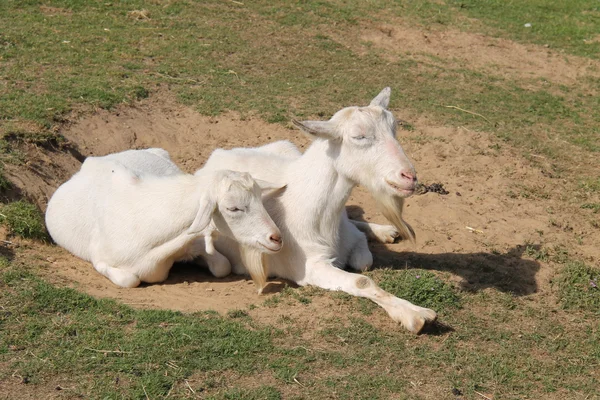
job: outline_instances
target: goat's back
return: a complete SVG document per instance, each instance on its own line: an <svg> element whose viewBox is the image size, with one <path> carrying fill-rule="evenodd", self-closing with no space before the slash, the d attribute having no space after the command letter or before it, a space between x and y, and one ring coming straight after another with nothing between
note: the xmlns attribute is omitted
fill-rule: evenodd
<svg viewBox="0 0 600 400"><path fill-rule="evenodd" d="M285 155L271 148L263 149L262 146L257 148L236 148L229 150L217 149L213 152L202 169L209 171L214 171L224 169L250 173L253 178L264 180L277 184L281 183L285 183L285 175L289 164L296 158L285 153ZM290 150L286 145L285 150ZM281 142L277 142L270 145L274 145ZM280 149L285 148L282 145Z"/></svg>
<svg viewBox="0 0 600 400"><path fill-rule="evenodd" d="M178 175L184 173L171 160L169 154L166 150L159 148L151 148L140 150L129 150L118 153L111 154L104 157L107 160L117 161L125 167L138 174L149 174L159 176L167 176Z"/></svg>

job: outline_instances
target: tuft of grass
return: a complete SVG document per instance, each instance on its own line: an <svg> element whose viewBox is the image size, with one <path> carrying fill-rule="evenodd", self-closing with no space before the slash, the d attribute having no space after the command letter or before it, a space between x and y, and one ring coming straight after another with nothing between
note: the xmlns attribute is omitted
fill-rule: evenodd
<svg viewBox="0 0 600 400"><path fill-rule="evenodd" d="M24 238L35 239L45 241L50 240L46 230L42 213L35 205L22 200L10 203L0 207L0 223L4 224L9 229L10 233Z"/></svg>
<svg viewBox="0 0 600 400"><path fill-rule="evenodd" d="M558 287L559 299L560 303L564 308L571 309L579 309L591 312L596 314L600 314L600 270L589 266L579 261L569 261L565 265L555 283Z"/></svg>
<svg viewBox="0 0 600 400"><path fill-rule="evenodd" d="M593 210L594 213L596 213L600 212L600 203L586 203L580 206L583 209L588 209Z"/></svg>
<svg viewBox="0 0 600 400"><path fill-rule="evenodd" d="M247 311L243 310L231 310L227 312L227 316L230 318L234 319L245 318L249 317L249 315Z"/></svg>
<svg viewBox="0 0 600 400"><path fill-rule="evenodd" d="M430 308L436 310L437 312L460 307L460 298L455 288L442 280L434 273L430 271L420 269L402 270L385 269L380 271L374 276L381 288L397 296L420 306Z"/></svg>
<svg viewBox="0 0 600 400"><path fill-rule="evenodd" d="M8 190L12 187L12 183L10 181L4 174L4 169L2 165L0 163L0 193L1 193Z"/></svg>
<svg viewBox="0 0 600 400"><path fill-rule="evenodd" d="M223 393L219 395L206 397L206 399L211 400L278 400L282 399L281 393L276 389L270 386L262 386L256 389L242 389L238 388L230 389Z"/></svg>
<svg viewBox="0 0 600 400"><path fill-rule="evenodd" d="M596 177L592 178L590 178L583 180L579 183L579 188L588 193L593 193L600 192L600 178Z"/></svg>
<svg viewBox="0 0 600 400"><path fill-rule="evenodd" d="M35 132L20 130L15 130L6 132L1 140L11 143L28 143L39 147L48 148L59 148L67 143L67 139L62 135L52 132L45 131Z"/></svg>

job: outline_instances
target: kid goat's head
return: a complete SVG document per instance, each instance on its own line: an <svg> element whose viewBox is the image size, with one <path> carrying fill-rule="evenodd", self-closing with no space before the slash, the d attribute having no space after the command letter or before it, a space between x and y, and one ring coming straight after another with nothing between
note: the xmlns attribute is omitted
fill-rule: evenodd
<svg viewBox="0 0 600 400"><path fill-rule="evenodd" d="M367 188L377 200L384 214L399 230L403 238L414 240L414 232L401 218L403 199L413 194L416 188L417 180L415 169L396 139L397 122L393 115L387 108L389 104L391 89L386 87L365 107L346 107L339 111L329 121L293 121L294 124L307 133L329 141L328 154L332 157L337 172L353 182Z"/></svg>
<svg viewBox="0 0 600 400"><path fill-rule="evenodd" d="M205 230L212 220L216 229L222 234L234 239L243 246L253 247L264 252L273 253L278 251L283 247L281 233L263 206L262 199L263 192L273 191L283 188L264 181L254 179L247 173L226 170L216 171L213 180L213 186L203 197L200 202L199 212L188 232L194 234Z"/></svg>
<svg viewBox="0 0 600 400"><path fill-rule="evenodd" d="M206 236L207 249L212 246L211 229L209 225L212 221L214 225L212 229L237 241L240 245L240 253L245 266L257 286L260 293L266 284L268 273L268 267L263 256L264 253L275 253L282 249L283 243L281 233L265 209L262 202L262 195L266 192L276 192L284 187L259 180L255 180L247 173L224 170L215 172L211 189L204 195L200 201L199 211L194 221L188 230L188 234L197 234L204 232Z"/></svg>

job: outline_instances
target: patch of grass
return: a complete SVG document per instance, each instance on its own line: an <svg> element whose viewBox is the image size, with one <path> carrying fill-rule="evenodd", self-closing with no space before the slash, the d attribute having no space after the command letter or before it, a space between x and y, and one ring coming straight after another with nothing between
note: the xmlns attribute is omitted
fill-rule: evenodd
<svg viewBox="0 0 600 400"><path fill-rule="evenodd" d="M45 241L49 240L44 221L43 216L38 208L33 204L23 201L17 201L0 206L0 223L4 224L9 229L10 233L25 238L35 239Z"/></svg>
<svg viewBox="0 0 600 400"><path fill-rule="evenodd" d="M4 175L4 168L1 164L0 167L0 193L10 189L12 186L12 184L8 178Z"/></svg>
<svg viewBox="0 0 600 400"><path fill-rule="evenodd" d="M556 280L556 284L558 288L560 302L563 307L571 309L580 309L591 312L596 314L600 313L600 270L589 266L583 263L575 261L570 261L564 266Z"/></svg>
<svg viewBox="0 0 600 400"><path fill-rule="evenodd" d="M76 375L84 381L86 376L92 376L97 385L93 392L96 397L107 395L130 398L144 396L144 390L153 398L166 395L175 382L182 381L194 371L216 371L231 370L246 374L261 368L261 358L272 349L269 329L249 329L238 322L210 313L184 315L178 312L153 310L134 310L110 300L97 300L71 289L54 287L23 270L14 268L0 274L0 298L3 305L0 322L4 334L0 340L0 359L3 365L10 364L11 369L35 384L55 374ZM115 386L117 376L121 384Z"/></svg>
<svg viewBox="0 0 600 400"><path fill-rule="evenodd" d="M384 269L373 273L373 277L382 288L396 296L407 300L420 306L433 309L438 312L442 312L446 310L460 307L460 298L455 288L442 280L433 272L421 269L401 270Z"/></svg>
<svg viewBox="0 0 600 400"><path fill-rule="evenodd" d="M231 310L227 312L227 316L230 318L236 319L237 318L244 318L249 317L249 315L247 311L241 310Z"/></svg>
<svg viewBox="0 0 600 400"><path fill-rule="evenodd" d="M588 209L593 210L594 213L596 213L600 212L600 203L586 203L580 206L583 209Z"/></svg>
<svg viewBox="0 0 600 400"><path fill-rule="evenodd" d="M585 192L590 193L595 193L600 192L600 178L596 177L592 177L594 178L589 178L581 181L579 184L579 188Z"/></svg>
<svg viewBox="0 0 600 400"><path fill-rule="evenodd" d="M552 48L560 48L581 56L597 58L600 53L600 27L597 22L600 17L600 6L595 2L584 0L560 0L554 1L538 0L515 2L507 2L500 0L452 0L445 3L453 7L455 13L476 19L492 29L488 32L516 40L530 42L544 45L548 44ZM530 23L531 27L525 27L525 23Z"/></svg>
<svg viewBox="0 0 600 400"><path fill-rule="evenodd" d="M220 395L207 397L207 399L214 400L278 400L282 399L281 393L275 388L268 386L262 386L256 389L239 389L241 388L230 389Z"/></svg>
<svg viewBox="0 0 600 400"><path fill-rule="evenodd" d="M3 135L2 140L9 143L27 143L44 148L51 148L58 149L67 143L67 140L62 135L52 132L43 131L39 132L31 132L19 130L14 131L9 131Z"/></svg>
<svg viewBox="0 0 600 400"><path fill-rule="evenodd" d="M536 260L542 261L546 262L550 260L550 255L547 248L535 245L527 245L524 254Z"/></svg>

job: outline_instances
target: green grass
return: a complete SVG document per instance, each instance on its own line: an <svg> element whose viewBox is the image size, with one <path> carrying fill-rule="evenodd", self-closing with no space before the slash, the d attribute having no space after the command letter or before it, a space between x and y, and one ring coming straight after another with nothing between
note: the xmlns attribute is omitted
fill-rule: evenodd
<svg viewBox="0 0 600 400"><path fill-rule="evenodd" d="M21 200L0 206L0 223L5 225L11 234L17 235L26 238L35 239L44 241L49 240L43 217L39 209L33 204Z"/></svg>
<svg viewBox="0 0 600 400"><path fill-rule="evenodd" d="M597 213L600 212L600 203L586 203L581 206L582 209L589 209L593 211L593 213Z"/></svg>
<svg viewBox="0 0 600 400"><path fill-rule="evenodd" d="M453 7L455 13L472 18L488 26L489 32L516 40L535 43L543 45L547 44L552 48L564 49L574 54L587 57L599 58L600 50L600 26L598 22L600 15L600 6L597 2L586 0L564 1L535 0L512 2L497 0L486 1L481 0L452 0L446 3ZM526 22L532 24L530 28L525 27Z"/></svg>
<svg viewBox="0 0 600 400"><path fill-rule="evenodd" d="M26 272L12 270L3 273L1 282L4 311L1 322L4 333L0 346L0 354L13 359L12 366L33 384L44 381L44 377L56 374L74 374L78 376L95 376L99 383L95 396L115 396L120 390L109 383L119 376L130 396L143 396L142 385L151 396L165 396L176 381L187 378L192 372L232 370L247 374L261 365L256 356L271 351L270 329L249 329L241 323L220 317L214 313L200 313L187 316L177 312L152 310L136 311L108 300L97 300L70 289L56 288ZM30 357L27 352L33 353L35 357Z"/></svg>
<svg viewBox="0 0 600 400"><path fill-rule="evenodd" d="M569 309L582 309L596 314L600 314L600 270L597 268L593 268L583 263L575 261L571 261L566 264L557 279L556 282L558 288L560 301L562 306Z"/></svg>
<svg viewBox="0 0 600 400"><path fill-rule="evenodd" d="M0 379L25 379L28 383L24 388L55 382L70 386L74 394L99 398L149 398L182 397L190 394L189 387L211 399L258 399L299 398L328 398L335 393L343 398L384 399L392 397L407 398L429 398L428 392L449 395L454 387L475 398L475 391L510 399L545 396L558 390L584 394L592 393L598 383L592 372L600 359L600 328L597 323L581 314L565 320L560 309L550 304L541 306L528 300L492 291L461 295L466 307L458 308L455 301L445 299L456 294L447 284L440 284L434 274L423 270L418 279L408 271L384 271L375 278L385 287L402 289L404 282L421 281L447 292L443 301L436 297L420 297L429 305L444 306L443 321L455 329L444 333L416 337L397 328L380 326L384 311L378 309L367 317L361 316L358 299L352 297L340 305L338 316L311 326L315 339L305 337L305 329L299 329L294 318L283 319L272 326L257 323L242 309L223 317L211 312L184 314L172 311L136 310L109 300L98 300L71 289L55 287L33 275L29 267L2 259L0 266L0 329L4 332L0 341ZM585 302L591 313L597 313L597 303ZM311 291L310 296L337 296L321 291ZM514 323L534 317L533 324ZM575 304L582 299L576 295L570 303ZM424 387L420 390L413 386L417 381ZM272 307L288 307L282 302Z"/></svg>
<svg viewBox="0 0 600 400"><path fill-rule="evenodd" d="M280 392L276 389L272 387L268 386L262 386L257 389L232 389L225 392L218 396L210 396L206 399L215 400L278 400L282 399Z"/></svg>
<svg viewBox="0 0 600 400"><path fill-rule="evenodd" d="M415 304L441 312L451 308L456 308L460 306L460 298L455 288L441 279L434 272L419 269L399 270L384 269L374 273L374 277L382 288L398 297L405 299Z"/></svg>

